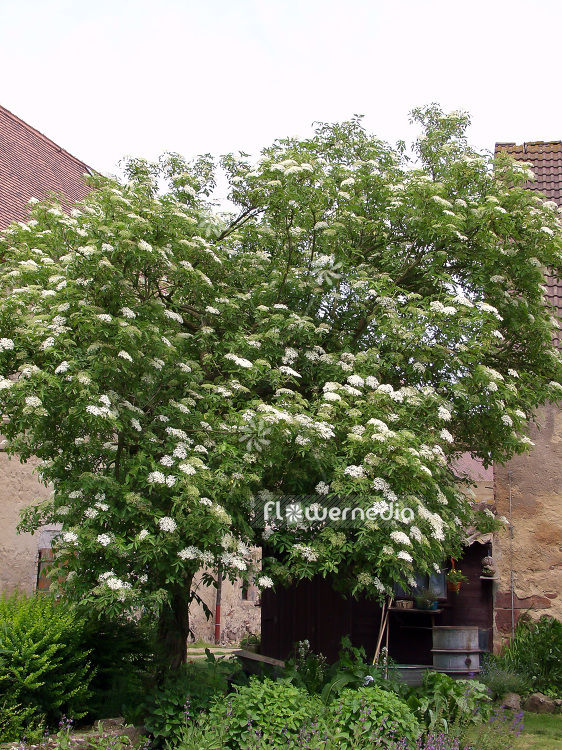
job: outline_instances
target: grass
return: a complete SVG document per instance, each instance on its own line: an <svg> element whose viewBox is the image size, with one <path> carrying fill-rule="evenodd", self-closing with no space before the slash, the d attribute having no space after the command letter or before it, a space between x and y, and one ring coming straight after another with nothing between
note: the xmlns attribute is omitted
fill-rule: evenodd
<svg viewBox="0 0 562 750"><path fill-rule="evenodd" d="M518 750L562 750L562 714L537 714L526 712L524 714L524 730L515 743L514 747Z"/></svg>

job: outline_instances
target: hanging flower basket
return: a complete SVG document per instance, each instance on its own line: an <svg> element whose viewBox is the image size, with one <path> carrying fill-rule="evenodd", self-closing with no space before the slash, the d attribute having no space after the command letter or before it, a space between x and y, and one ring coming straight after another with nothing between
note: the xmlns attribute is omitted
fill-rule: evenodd
<svg viewBox="0 0 562 750"><path fill-rule="evenodd" d="M447 581L447 587L449 591L453 592L458 594L460 589L461 583L460 581L456 582L452 581Z"/></svg>
<svg viewBox="0 0 562 750"><path fill-rule="evenodd" d="M457 593L459 592L462 581L468 581L468 579L463 575L461 570L455 567L455 560L451 557L451 563L452 567L445 574L448 590Z"/></svg>

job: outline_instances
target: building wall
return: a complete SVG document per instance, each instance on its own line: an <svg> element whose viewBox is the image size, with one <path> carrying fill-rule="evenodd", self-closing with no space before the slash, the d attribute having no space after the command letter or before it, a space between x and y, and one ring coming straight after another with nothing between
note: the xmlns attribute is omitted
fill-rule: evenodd
<svg viewBox="0 0 562 750"><path fill-rule="evenodd" d="M33 465L23 465L15 458L10 458L5 452L0 450L0 592L11 593L16 590L30 593L35 590L37 573L38 550L49 546L55 530L47 529L37 532L33 535L29 533L17 534L16 528L20 520L20 510L33 503L36 499L49 497L50 489L38 483L37 476L33 471Z"/></svg>
<svg viewBox="0 0 562 750"><path fill-rule="evenodd" d="M494 622L496 634L495 644L510 638L512 625L511 590L511 562L513 558L514 590L514 622L525 611L536 619L545 613L562 619L562 549L562 410L552 404L538 410L537 425L530 428L529 435L535 446L529 454L515 457L504 466L496 465L494 469L497 512L509 518L509 501L511 489L513 539L511 544L509 528L497 535L494 547L494 556L498 569L499 580L496 585Z"/></svg>

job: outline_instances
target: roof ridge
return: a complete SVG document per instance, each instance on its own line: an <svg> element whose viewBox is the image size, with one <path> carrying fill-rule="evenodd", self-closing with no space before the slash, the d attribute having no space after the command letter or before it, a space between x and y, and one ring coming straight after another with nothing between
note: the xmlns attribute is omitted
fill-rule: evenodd
<svg viewBox="0 0 562 750"><path fill-rule="evenodd" d="M41 132L20 118L5 107L0 104L0 110L11 118L25 127L29 131L33 133L55 148L55 150L69 158L79 165L85 168L86 172L91 175L96 172L84 162L71 154Z"/></svg>

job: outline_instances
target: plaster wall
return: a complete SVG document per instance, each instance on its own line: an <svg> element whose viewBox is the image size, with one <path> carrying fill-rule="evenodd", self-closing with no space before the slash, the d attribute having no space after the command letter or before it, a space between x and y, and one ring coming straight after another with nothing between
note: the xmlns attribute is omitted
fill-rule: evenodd
<svg viewBox="0 0 562 750"><path fill-rule="evenodd" d="M493 550L500 580L495 584L494 643L499 644L510 637L512 625L511 588L511 564L513 559L514 591L513 621L526 611L535 619L546 613L562 620L562 494L562 409L550 404L537 411L537 424L531 427L529 435L535 445L530 453L513 458L504 466L494 465L497 515L509 517L509 500L511 491L513 540L512 550L509 527L496 536Z"/></svg>
<svg viewBox="0 0 562 750"><path fill-rule="evenodd" d="M10 458L5 452L0 450L0 592L10 593L18 589L27 593L34 591L36 583L38 550L43 547L48 547L56 529L44 529L33 535L29 533L17 534L16 528L20 519L19 512L39 498L49 497L50 490L39 483L31 462L23 465L15 458Z"/></svg>

